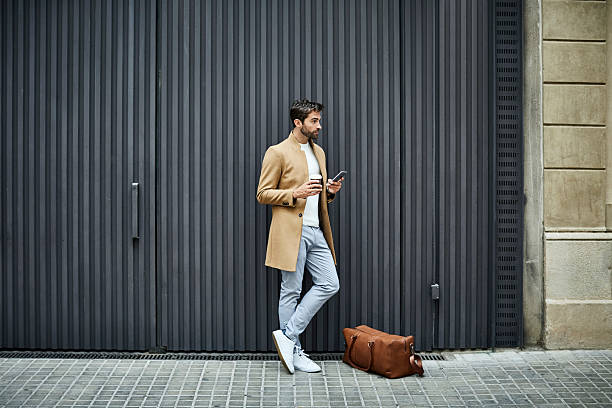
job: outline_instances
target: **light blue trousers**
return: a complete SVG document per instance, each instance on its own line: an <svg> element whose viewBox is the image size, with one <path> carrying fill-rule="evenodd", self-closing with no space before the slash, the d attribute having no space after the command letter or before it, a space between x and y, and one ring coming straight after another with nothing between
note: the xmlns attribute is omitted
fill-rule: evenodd
<svg viewBox="0 0 612 408"><path fill-rule="evenodd" d="M301 348L299 336L306 328L313 317L326 301L339 291L339 282L332 255L321 229L317 227L303 225L302 232L296 267L296 271L281 271L282 278L279 301L279 318L281 330ZM312 276L313 285L298 304L299 297L302 291L302 284L305 266Z"/></svg>

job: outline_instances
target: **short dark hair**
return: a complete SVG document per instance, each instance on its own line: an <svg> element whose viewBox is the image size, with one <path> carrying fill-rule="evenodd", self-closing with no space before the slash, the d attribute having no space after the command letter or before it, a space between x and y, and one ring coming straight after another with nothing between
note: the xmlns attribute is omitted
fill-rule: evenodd
<svg viewBox="0 0 612 408"><path fill-rule="evenodd" d="M323 104L305 99L293 101L290 110L290 116L292 124L294 124L294 120L298 119L303 122L308 115L313 111L317 112L321 112L324 108Z"/></svg>

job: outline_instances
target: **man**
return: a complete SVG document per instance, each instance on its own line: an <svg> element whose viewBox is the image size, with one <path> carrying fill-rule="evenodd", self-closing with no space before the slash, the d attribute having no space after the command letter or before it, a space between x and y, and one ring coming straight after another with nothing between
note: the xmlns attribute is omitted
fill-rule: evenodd
<svg viewBox="0 0 612 408"><path fill-rule="evenodd" d="M321 112L324 105L304 99L293 103L290 109L290 115L294 128L285 140L268 148L263 160L257 195L258 203L272 205L272 219L269 233L265 265L282 270L282 279L279 301L279 311L280 330L273 331L273 339L282 362L291 374L296 369L308 372L317 372L322 369L308 357L301 348L299 337L316 313L340 288L336 268L336 260L327 205L341 188L344 177L336 182L327 178L325 155L323 149L314 143L321 129ZM298 305L305 265L311 274L313 285ZM325 190L319 181L311 180L317 177L327 181Z"/></svg>

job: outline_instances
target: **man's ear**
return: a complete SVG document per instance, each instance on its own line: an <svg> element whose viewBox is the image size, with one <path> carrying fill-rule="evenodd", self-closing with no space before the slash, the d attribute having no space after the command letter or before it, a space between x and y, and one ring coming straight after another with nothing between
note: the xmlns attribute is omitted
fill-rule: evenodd
<svg viewBox="0 0 612 408"><path fill-rule="evenodd" d="M302 123L301 120L297 119L294 119L294 126L300 128L302 127Z"/></svg>

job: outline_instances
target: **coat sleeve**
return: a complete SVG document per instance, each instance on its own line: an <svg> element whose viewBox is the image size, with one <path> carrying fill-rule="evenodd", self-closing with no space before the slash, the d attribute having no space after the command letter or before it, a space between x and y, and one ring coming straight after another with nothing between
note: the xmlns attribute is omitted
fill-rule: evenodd
<svg viewBox="0 0 612 408"><path fill-rule="evenodd" d="M293 190L289 189L278 189L278 187L282 171L282 159L274 149L268 148L263 159L257 194L257 201L262 204L265 204L294 207L297 201L293 198Z"/></svg>
<svg viewBox="0 0 612 408"><path fill-rule="evenodd" d="M328 204L332 202L335 198L336 194L328 192L327 193L327 202Z"/></svg>

